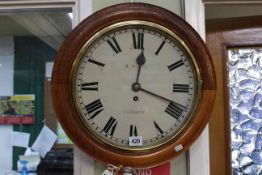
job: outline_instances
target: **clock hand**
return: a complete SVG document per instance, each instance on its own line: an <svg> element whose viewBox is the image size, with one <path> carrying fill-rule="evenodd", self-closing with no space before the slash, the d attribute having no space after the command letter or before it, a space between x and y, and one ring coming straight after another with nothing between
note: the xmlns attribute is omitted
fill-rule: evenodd
<svg viewBox="0 0 262 175"><path fill-rule="evenodd" d="M159 95L147 90L142 88L140 84L141 83L134 83L132 86L132 90L136 92L141 91L142 91L146 93L162 99L169 102L173 102L173 101L164 97Z"/></svg>
<svg viewBox="0 0 262 175"><path fill-rule="evenodd" d="M141 87L142 86L138 83L134 83L132 86L132 89L136 92L141 91L151 95L157 97L161 99L172 103L178 106L183 107L183 106L178 103L174 102L174 101L162 96L155 93L147 90Z"/></svg>
<svg viewBox="0 0 262 175"><path fill-rule="evenodd" d="M142 91L146 93L154 96L169 102L173 102L173 101L167 98L154 93L145 89L140 86L140 91Z"/></svg>
<svg viewBox="0 0 262 175"><path fill-rule="evenodd" d="M146 60L144 55L144 51L143 48L139 56L137 57L136 62L138 66L138 70L136 79L136 83L138 83L139 79L140 71L141 71L141 67L145 62Z"/></svg>

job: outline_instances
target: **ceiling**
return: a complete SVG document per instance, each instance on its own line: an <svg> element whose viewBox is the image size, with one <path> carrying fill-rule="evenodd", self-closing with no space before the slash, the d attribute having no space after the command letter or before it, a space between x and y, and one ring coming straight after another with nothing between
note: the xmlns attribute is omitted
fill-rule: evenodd
<svg viewBox="0 0 262 175"><path fill-rule="evenodd" d="M72 20L68 14L69 10L65 9L66 10L54 10L47 12L43 10L39 12L32 11L30 12L16 12L0 13L0 36L29 36L33 35L36 36L51 47L57 50L67 35L72 29ZM249 5L206 5L206 19L228 18L246 16L251 16L262 15L261 6Z"/></svg>
<svg viewBox="0 0 262 175"><path fill-rule="evenodd" d="M30 36L34 35L40 39L51 47L57 50L67 35L72 29L72 20L67 12L56 11L58 12L26 12L11 14L4 14L0 15L0 36Z"/></svg>

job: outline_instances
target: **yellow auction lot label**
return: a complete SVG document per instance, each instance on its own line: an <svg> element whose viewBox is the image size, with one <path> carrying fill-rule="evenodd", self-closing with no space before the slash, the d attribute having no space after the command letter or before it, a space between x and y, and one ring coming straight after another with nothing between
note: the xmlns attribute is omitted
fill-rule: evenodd
<svg viewBox="0 0 262 175"><path fill-rule="evenodd" d="M35 100L35 96L33 95L16 95L14 96L10 96L10 100L18 101L23 100L30 100L28 101L32 100Z"/></svg>

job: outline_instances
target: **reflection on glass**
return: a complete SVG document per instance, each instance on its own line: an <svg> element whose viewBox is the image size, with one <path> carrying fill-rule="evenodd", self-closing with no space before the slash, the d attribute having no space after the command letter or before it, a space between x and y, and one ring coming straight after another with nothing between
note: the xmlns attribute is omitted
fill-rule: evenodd
<svg viewBox="0 0 262 175"><path fill-rule="evenodd" d="M232 168L233 175L262 175L262 49L256 48L251 49L235 49L229 50L228 55L229 59L228 66L228 74L230 93L230 110L231 146Z"/></svg>
<svg viewBox="0 0 262 175"><path fill-rule="evenodd" d="M4 15L0 15L0 22L1 26L0 31L0 36L33 36L39 39L46 44L57 51L59 47L72 28L72 13L69 11L65 11L57 10L56 12L50 11L52 12L28 12L18 13L12 14L12 13Z"/></svg>
<svg viewBox="0 0 262 175"><path fill-rule="evenodd" d="M67 35L72 29L72 18L67 14L71 12L71 9L55 9L49 10L39 9L35 10L14 12L15 11L9 12L5 11L0 13L0 92L0 96L25 95L35 95L34 114L34 124L19 124L13 125L11 129L5 126L8 122L13 123L19 118L15 118L12 122L10 117L3 119L3 116L0 116L0 126L1 130L0 134L0 138L9 138L11 130L29 133L30 135L29 147L31 147L33 143L36 139L44 124L46 124L56 133L56 122L54 122L55 116L52 106L50 88L50 81L47 76L46 64L54 61L57 51ZM16 170L16 167L19 156L25 154L25 148L19 147L10 147L8 140L3 140L0 145L0 165L7 166L3 168L9 169L13 165L12 169ZM48 117L49 121L53 121L53 123L48 123ZM60 128L59 135L62 131L61 126ZM4 174L3 173L0 169L0 174Z"/></svg>

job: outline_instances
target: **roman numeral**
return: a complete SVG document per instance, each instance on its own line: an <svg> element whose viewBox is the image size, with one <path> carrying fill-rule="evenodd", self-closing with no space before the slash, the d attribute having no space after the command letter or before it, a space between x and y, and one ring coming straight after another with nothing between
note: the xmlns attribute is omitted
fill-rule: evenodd
<svg viewBox="0 0 262 175"><path fill-rule="evenodd" d="M103 111L103 106L99 98L98 100L96 100L85 106L85 108L87 112L90 116L90 119L92 119L102 111Z"/></svg>
<svg viewBox="0 0 262 175"><path fill-rule="evenodd" d="M105 65L105 64L91 59L88 59L88 62L95 64L99 66L104 67Z"/></svg>
<svg viewBox="0 0 262 175"><path fill-rule="evenodd" d="M138 136L137 130L136 126L132 125L130 125L130 137L133 136Z"/></svg>
<svg viewBox="0 0 262 175"><path fill-rule="evenodd" d="M173 117L177 119L179 119L180 115L181 117L182 112L186 110L187 109L186 107L176 103L172 102L171 101L165 111L167 113Z"/></svg>
<svg viewBox="0 0 262 175"><path fill-rule="evenodd" d="M114 36L112 39L107 40L107 42L116 54L120 53L122 51L118 43L117 42L117 41Z"/></svg>
<svg viewBox="0 0 262 175"><path fill-rule="evenodd" d="M164 132L163 131L155 121L154 120L154 125L157 131L162 135Z"/></svg>
<svg viewBox="0 0 262 175"><path fill-rule="evenodd" d="M169 71L171 71L183 65L184 64L182 60L178 61L168 66Z"/></svg>
<svg viewBox="0 0 262 175"><path fill-rule="evenodd" d="M135 34L137 33L132 33L133 43L134 49L144 49L143 42L144 44L144 33L139 33Z"/></svg>
<svg viewBox="0 0 262 175"><path fill-rule="evenodd" d="M103 129L104 132L108 134L107 135L113 136L114 133L117 125L117 123L116 119L115 119L112 117L110 117L110 118L106 124Z"/></svg>
<svg viewBox="0 0 262 175"><path fill-rule="evenodd" d="M175 92L188 93L189 91L189 85L185 84L173 84L173 92Z"/></svg>
<svg viewBox="0 0 262 175"><path fill-rule="evenodd" d="M155 55L158 55L161 50L163 47L165 43L165 41L162 41L162 42L159 47L155 53Z"/></svg>
<svg viewBox="0 0 262 175"><path fill-rule="evenodd" d="M82 83L81 86L82 90L97 91L98 91L98 82L91 82L89 83Z"/></svg>

